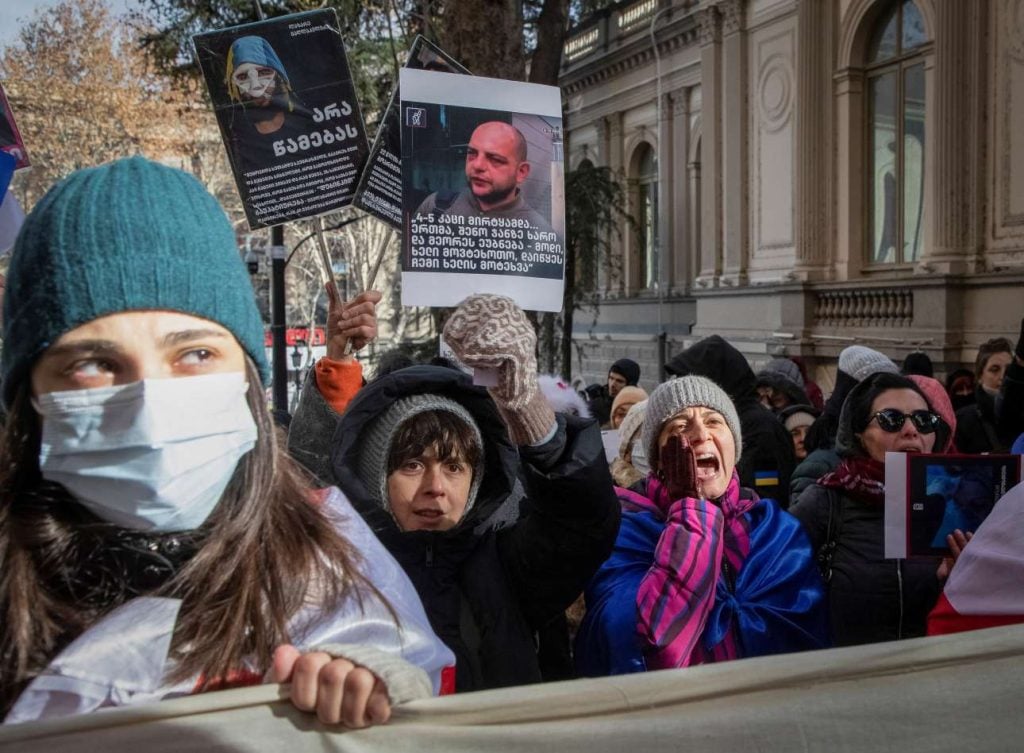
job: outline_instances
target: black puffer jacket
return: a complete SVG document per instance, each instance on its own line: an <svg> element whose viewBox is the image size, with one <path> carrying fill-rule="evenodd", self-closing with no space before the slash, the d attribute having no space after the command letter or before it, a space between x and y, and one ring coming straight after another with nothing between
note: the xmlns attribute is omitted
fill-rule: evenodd
<svg viewBox="0 0 1024 753"><path fill-rule="evenodd" d="M555 437L540 447L515 449L490 396L459 372L442 367L417 366L392 373L361 389L340 420L330 443L330 480L338 485L409 575L424 604L433 628L457 656L456 687L464 691L540 682L534 632L564 612L612 549L618 529L619 507L605 460L599 427L592 421L559 415ZM485 440L484 476L475 503L466 518L448 532L401 531L388 512L372 498L355 472L361 430L400 397L424 393L439 394L461 403L475 419ZM305 437L299 459L317 457L316 435L305 430L303 412L299 411L291 424L290 449L297 431ZM526 499L516 498L517 471L526 484ZM313 381L306 387L320 396ZM327 442L321 441L322 452L328 452ZM507 509L518 503L519 511Z"/></svg>
<svg viewBox="0 0 1024 753"><path fill-rule="evenodd" d="M1014 362L1008 366L1000 392L997 396L992 396L978 384L975 389L975 404L963 407L956 412L957 426L955 442L958 451L968 454L1007 452L1016 438L1024 429L1024 367Z"/></svg>
<svg viewBox="0 0 1024 753"><path fill-rule="evenodd" d="M737 467L742 486L755 489L761 497L775 499L784 509L789 503L789 483L796 464L792 438L775 415L759 403L756 394L756 378L745 357L721 337L714 335L700 341L677 355L666 366L666 371L673 376L698 375L711 379L726 391L736 407L741 425L743 452ZM777 479L776 483L765 483L765 479Z"/></svg>

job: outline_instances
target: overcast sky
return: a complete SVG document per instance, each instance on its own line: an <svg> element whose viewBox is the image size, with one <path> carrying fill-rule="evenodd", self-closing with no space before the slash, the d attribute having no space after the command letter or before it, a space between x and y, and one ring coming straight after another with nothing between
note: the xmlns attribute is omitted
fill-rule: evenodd
<svg viewBox="0 0 1024 753"><path fill-rule="evenodd" d="M31 18L37 9L44 9L56 5L59 0L0 0L0 46L8 44L15 40L23 23ZM135 0L104 0L116 13L121 13L130 8L138 7Z"/></svg>

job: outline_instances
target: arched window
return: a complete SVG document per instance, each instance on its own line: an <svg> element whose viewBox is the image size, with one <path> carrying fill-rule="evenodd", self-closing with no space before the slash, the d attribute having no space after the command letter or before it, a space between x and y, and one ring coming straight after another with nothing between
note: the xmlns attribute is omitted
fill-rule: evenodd
<svg viewBox="0 0 1024 753"><path fill-rule="evenodd" d="M639 264L637 279L641 288L652 288L658 280L659 268L658 247L656 234L658 225L658 199L657 170L654 149L646 143L640 146L636 158L637 170L636 174L637 198L635 219L637 224L639 236L638 240Z"/></svg>
<svg viewBox="0 0 1024 753"><path fill-rule="evenodd" d="M870 219L868 233L868 259L870 263L911 263L920 257L923 241L925 110L925 65L921 47L928 42L923 17L913 0L895 0L877 19L870 38L866 67L868 102L868 208Z"/></svg>

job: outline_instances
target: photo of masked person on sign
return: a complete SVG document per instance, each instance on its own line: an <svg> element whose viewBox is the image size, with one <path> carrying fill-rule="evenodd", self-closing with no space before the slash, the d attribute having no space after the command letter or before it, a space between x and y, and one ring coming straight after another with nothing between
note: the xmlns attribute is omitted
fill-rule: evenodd
<svg viewBox="0 0 1024 753"><path fill-rule="evenodd" d="M564 191L560 99L557 88L429 71L401 70L403 249L403 301L404 305L455 306L466 292L493 293L511 297L525 310L556 311L561 309L564 269Z"/></svg>
<svg viewBox="0 0 1024 753"><path fill-rule="evenodd" d="M298 104L291 89L288 75L277 53L266 40L258 36L246 36L238 39L232 44L227 57L225 82L230 99L239 105L231 124L231 132L239 147L238 152L243 161L251 161L254 166L263 165L274 156L273 141L297 135L307 130L308 114L304 119L295 112Z"/></svg>

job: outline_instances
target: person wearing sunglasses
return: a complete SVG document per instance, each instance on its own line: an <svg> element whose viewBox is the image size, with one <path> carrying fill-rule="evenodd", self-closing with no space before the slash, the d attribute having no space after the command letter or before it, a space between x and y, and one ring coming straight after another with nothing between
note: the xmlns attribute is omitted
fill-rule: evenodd
<svg viewBox="0 0 1024 753"><path fill-rule="evenodd" d="M835 447L842 462L805 491L789 511L802 522L810 538L827 584L834 644L849 645L924 636L926 617L938 598L953 560L928 559L896 560L884 558L884 460L886 452L949 452L953 432L951 407L938 401L936 390L911 378L881 372L865 380L852 389L841 409ZM955 559L968 539L958 530L947 539Z"/></svg>

